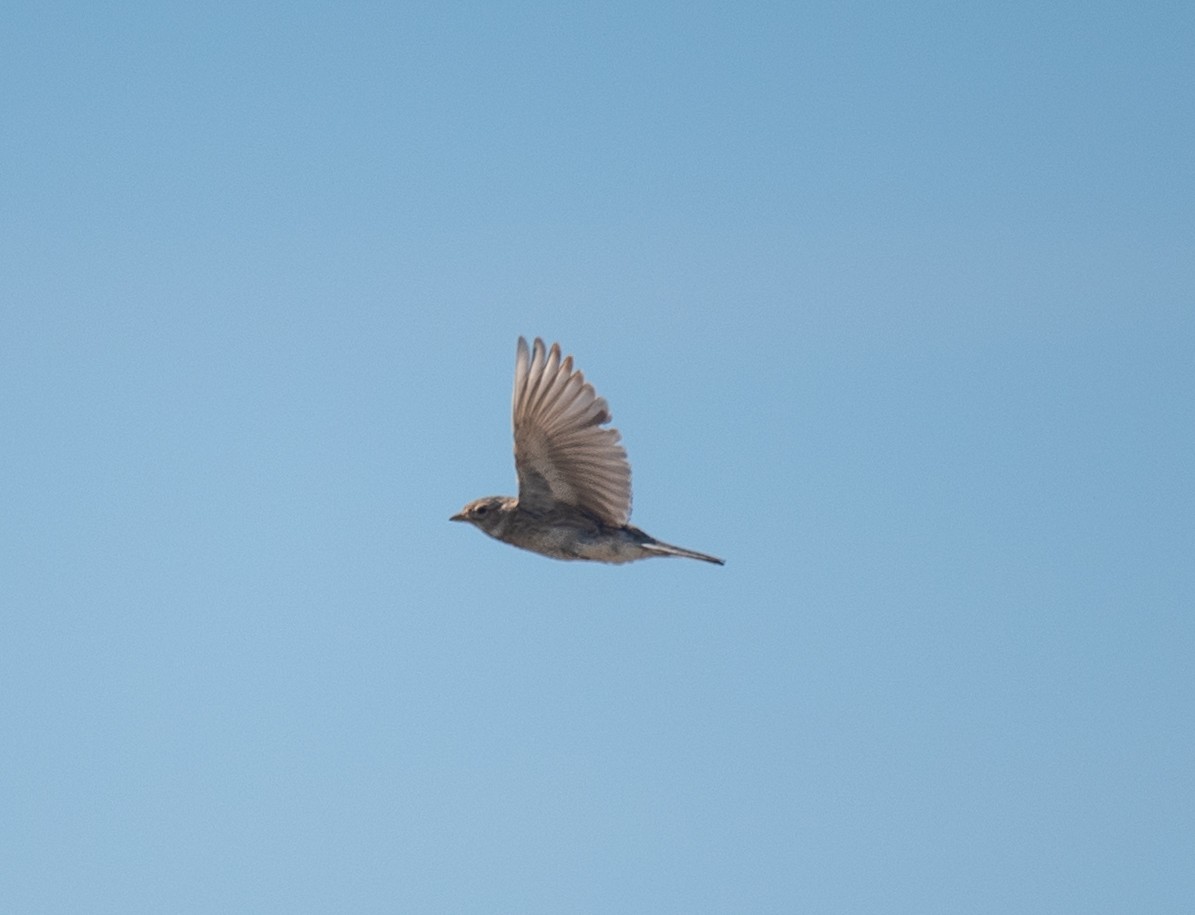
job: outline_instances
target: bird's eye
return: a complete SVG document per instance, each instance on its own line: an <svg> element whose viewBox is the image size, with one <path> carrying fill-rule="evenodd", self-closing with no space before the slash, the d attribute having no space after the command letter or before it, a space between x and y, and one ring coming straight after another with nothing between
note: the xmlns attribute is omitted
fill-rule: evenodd
<svg viewBox="0 0 1195 915"><path fill-rule="evenodd" d="M488 510L488 506L480 506L475 509L475 515L482 516L486 514Z"/></svg>

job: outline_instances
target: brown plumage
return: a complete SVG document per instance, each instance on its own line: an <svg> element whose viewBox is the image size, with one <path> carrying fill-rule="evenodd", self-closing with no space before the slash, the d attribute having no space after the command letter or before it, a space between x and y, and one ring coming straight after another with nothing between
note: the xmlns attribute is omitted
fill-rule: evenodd
<svg viewBox="0 0 1195 915"><path fill-rule="evenodd" d="M580 371L574 370L572 356L562 359L558 343L548 350L538 337L531 350L522 336L518 342L513 398L514 453L519 485L519 497L487 497L470 503L450 520L470 522L495 539L554 558L622 563L655 556L681 556L723 565L722 559L661 542L629 524L631 508L631 477L629 463L617 429L602 427L612 419L606 400L599 397Z"/></svg>

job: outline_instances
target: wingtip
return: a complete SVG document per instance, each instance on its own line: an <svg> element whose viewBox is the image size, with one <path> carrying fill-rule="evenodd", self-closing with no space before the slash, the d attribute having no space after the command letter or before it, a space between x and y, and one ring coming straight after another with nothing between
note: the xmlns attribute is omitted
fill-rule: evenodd
<svg viewBox="0 0 1195 915"><path fill-rule="evenodd" d="M555 342L550 345L546 344L543 337L535 336L530 344L525 336L519 335L517 342L517 354L521 357L527 357L533 362L545 362L551 354L555 354L558 362L564 357L559 343Z"/></svg>

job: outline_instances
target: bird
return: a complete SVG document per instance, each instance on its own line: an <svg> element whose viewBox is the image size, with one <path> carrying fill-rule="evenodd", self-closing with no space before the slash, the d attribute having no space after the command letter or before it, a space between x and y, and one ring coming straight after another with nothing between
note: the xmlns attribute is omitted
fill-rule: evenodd
<svg viewBox="0 0 1195 915"><path fill-rule="evenodd" d="M562 358L558 342L547 348L538 336L530 348L523 336L518 337L512 408L515 464L518 480L518 496L489 496L468 503L449 520L468 523L499 541L558 560L585 560L617 564L661 556L685 557L724 566L724 559L660 541L631 524L631 468L617 428L605 427L613 420L607 403L573 366L573 357Z"/></svg>

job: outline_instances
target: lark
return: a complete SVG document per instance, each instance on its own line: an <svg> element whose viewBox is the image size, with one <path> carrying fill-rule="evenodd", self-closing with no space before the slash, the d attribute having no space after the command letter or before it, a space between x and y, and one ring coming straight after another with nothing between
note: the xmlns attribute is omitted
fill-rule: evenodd
<svg viewBox="0 0 1195 915"><path fill-rule="evenodd" d="M518 481L518 497L492 496L472 501L449 520L468 522L495 539L555 559L623 563L660 556L685 557L723 565L723 559L660 541L629 524L631 509L631 471L618 431L606 426L612 419L607 403L573 366L573 357L562 358L559 343L548 349L538 337L531 348L523 337L518 339L513 398L514 455Z"/></svg>

